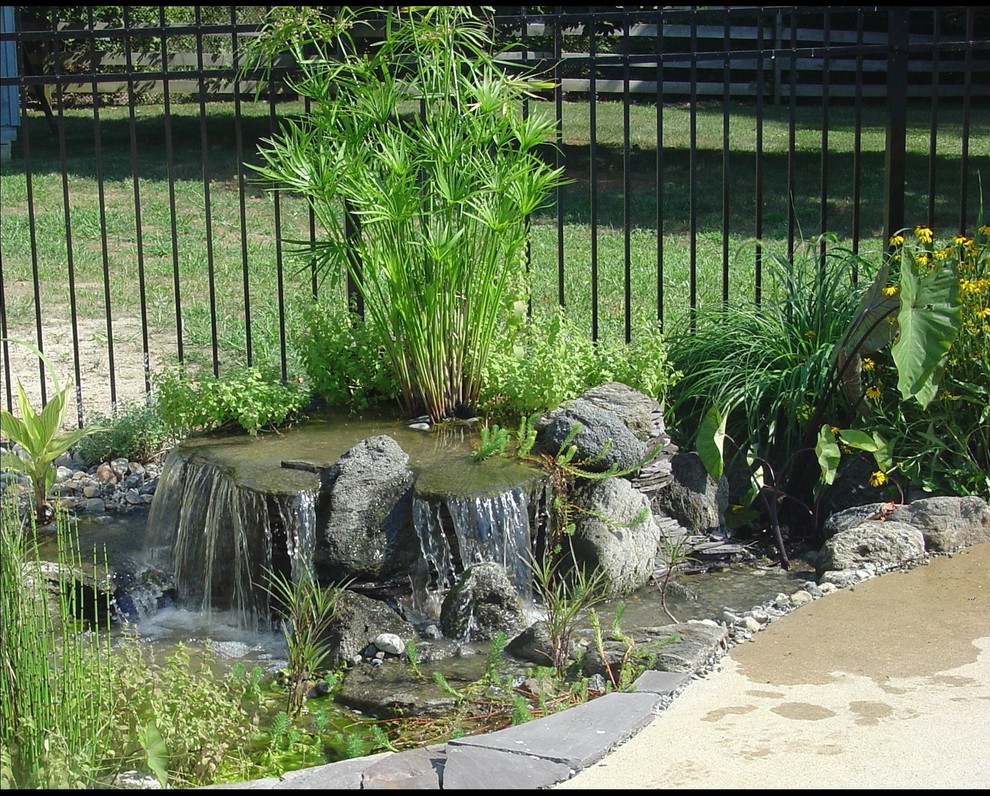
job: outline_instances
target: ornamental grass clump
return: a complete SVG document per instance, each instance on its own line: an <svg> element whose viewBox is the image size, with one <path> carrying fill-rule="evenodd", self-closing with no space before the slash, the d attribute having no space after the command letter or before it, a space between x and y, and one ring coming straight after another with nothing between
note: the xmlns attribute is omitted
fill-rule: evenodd
<svg viewBox="0 0 990 796"><path fill-rule="evenodd" d="M367 320L375 326L399 382L401 407L411 415L426 412L437 422L474 409L478 402L489 349L511 304L524 296L525 254L529 215L546 204L551 192L562 180L562 171L549 166L542 150L555 136L554 120L535 113L523 114L521 103L543 84L510 73L496 61L490 25L471 8L442 7L339 9L331 20L310 9L275 12L247 56L256 65L283 52L295 57L297 68L291 89L312 104L309 113L285 120L280 132L262 143L256 173L274 189L304 196L325 231L325 239L298 248L327 278L349 277L363 302Z"/></svg>

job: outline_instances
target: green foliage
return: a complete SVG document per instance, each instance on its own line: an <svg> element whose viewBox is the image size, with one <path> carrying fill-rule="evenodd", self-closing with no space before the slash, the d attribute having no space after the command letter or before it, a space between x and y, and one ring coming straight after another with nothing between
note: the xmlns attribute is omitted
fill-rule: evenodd
<svg viewBox="0 0 990 796"><path fill-rule="evenodd" d="M336 302L312 300L301 309L302 326L293 334L293 342L303 363L308 383L313 392L332 406L360 410L382 401L395 399L400 392L394 371L387 364L387 357L376 326L365 321Z"/></svg>
<svg viewBox="0 0 990 796"><path fill-rule="evenodd" d="M0 746L4 751L0 773L5 788L53 789L90 787L107 773L111 747L107 731L110 718L118 705L109 664L109 627L96 625L86 635L78 632L77 622L85 589L58 589L56 595L49 593L34 540L34 520L30 517L24 533L14 503L4 499L0 503L0 709ZM77 535L62 513L55 513L59 570L70 571L82 569ZM100 596L95 583L89 597L99 606Z"/></svg>
<svg viewBox="0 0 990 796"><path fill-rule="evenodd" d="M162 662L157 661L149 647L134 634L128 634L113 650L114 691L120 698L112 719L109 735L116 757L132 766L139 763L159 775L157 770L166 756L168 763L167 777L172 787L188 787L212 784L225 778L238 779L249 770L248 742L257 734L258 718L242 705L245 681L225 683L215 672L215 661L209 649L198 650L194 659L191 649L179 643ZM160 737L154 740L147 729L153 725Z"/></svg>
<svg viewBox="0 0 990 796"><path fill-rule="evenodd" d="M920 381L921 389L907 391L920 400L905 400L904 386L912 387L912 380L899 374L903 361L895 360L893 350L863 360L862 368L870 413L868 422L897 452L896 470L911 484L935 494L975 494L990 500L990 226L982 226L973 238L959 235L942 242L925 226L895 237L893 257L901 266L901 291L905 290L903 273L913 272L906 302L914 312L925 313L928 301L933 305L929 324L943 326L954 308L945 298L958 295L959 326L949 346L933 347L924 362L925 348L915 345L916 372L932 374L929 382ZM950 336L947 329L935 328L934 333L942 340ZM918 334L926 330L920 323L910 326Z"/></svg>
<svg viewBox="0 0 990 796"><path fill-rule="evenodd" d="M272 599L274 611L284 616L282 627L287 646L288 716L294 719L301 713L310 681L323 670L331 651L323 639L336 616L343 586L323 587L316 583L312 574L308 570L296 579L280 573L268 573L268 582L264 587Z"/></svg>
<svg viewBox="0 0 990 796"><path fill-rule="evenodd" d="M830 386L832 355L855 316L860 297L850 288L855 270L872 279L868 262L842 249L829 248L824 257L819 256L819 241L810 241L792 262L773 257L768 266L766 297L761 306L733 305L698 309L690 323L684 323L669 334L671 357L676 370L684 374L672 390L672 433L689 448L699 444L694 437L700 420L713 405L722 416L708 416L705 430L725 435L764 461L783 462L803 444L805 426L815 406L824 400L828 417L839 417L842 404Z"/></svg>
<svg viewBox="0 0 990 796"><path fill-rule="evenodd" d="M294 55L302 73L292 81L293 91L313 102L306 114L287 120L279 133L263 143L256 172L271 187L305 197L324 229L327 239L302 246L302 253L335 280L346 272L357 287L399 381L402 405L411 415L425 409L436 422L477 404L487 360L507 291L523 274L529 215L546 203L551 190L561 182L561 172L549 166L539 149L554 138L554 120L540 113L521 114L520 103L537 86L494 63L491 30L484 18L463 7L439 6L361 10L341 7L331 19L312 9L276 11L248 53L248 61L258 65L285 51ZM351 34L373 20L384 22L381 40L371 49Z"/></svg>
<svg viewBox="0 0 990 796"><path fill-rule="evenodd" d="M490 426L486 424L480 428L478 443L472 453L473 461L480 462L495 456L504 454L509 441L509 432L495 423Z"/></svg>
<svg viewBox="0 0 990 796"><path fill-rule="evenodd" d="M601 340L595 343L581 326L570 320L564 308L556 308L517 324L497 342L490 355L481 402L487 412L501 418L527 416L554 408L565 401L576 397L590 387L609 381L619 381L663 402L678 376L668 357L667 344L655 321L640 319L630 343Z"/></svg>
<svg viewBox="0 0 990 796"><path fill-rule="evenodd" d="M601 570L589 574L578 562L569 538L564 540L563 550L549 551L538 558L534 556L529 562L534 578L536 596L545 614L545 621L551 648L551 658L548 662L560 679L564 679L572 660L572 640L582 615L607 598L606 578Z"/></svg>
<svg viewBox="0 0 990 796"><path fill-rule="evenodd" d="M259 369L254 367L234 370L219 377L209 374L191 377L177 368L168 368L156 374L153 379L159 416L172 434L178 437L197 431L207 431L234 425L253 435L260 430L280 426L307 405L310 395L297 383L282 384L278 379L266 377Z"/></svg>
<svg viewBox="0 0 990 796"><path fill-rule="evenodd" d="M157 460L175 441L172 431L159 414L157 407L154 403L125 404L118 405L109 415L95 414L90 421L95 427L76 444L76 453L85 461L90 464L108 461L120 457L133 461L145 463Z"/></svg>
<svg viewBox="0 0 990 796"><path fill-rule="evenodd" d="M70 384L61 389L56 378L54 385L54 394L39 413L32 407L20 382L17 383L17 402L20 418L0 408L0 435L19 447L13 452L0 447L0 470L9 469L24 473L31 482L36 522L44 525L52 519L53 514L48 504L48 494L54 483L55 476L54 461L99 427L93 426L63 432L65 413L72 390ZM44 363L50 372L54 374L51 364L40 350L22 341L9 341L20 343L34 352Z"/></svg>

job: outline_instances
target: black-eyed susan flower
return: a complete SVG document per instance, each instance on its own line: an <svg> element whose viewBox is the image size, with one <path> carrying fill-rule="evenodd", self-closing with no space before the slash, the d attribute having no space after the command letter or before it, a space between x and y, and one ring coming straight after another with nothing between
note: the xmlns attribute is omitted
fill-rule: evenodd
<svg viewBox="0 0 990 796"><path fill-rule="evenodd" d="M898 247L904 244L904 237L901 235L895 235L890 238L889 243L890 247Z"/></svg>
<svg viewBox="0 0 990 796"><path fill-rule="evenodd" d="M875 385L871 385L866 389L865 393L866 397L875 400L880 398L881 392L879 388Z"/></svg>
<svg viewBox="0 0 990 796"><path fill-rule="evenodd" d="M875 366L874 360L869 357L863 357L861 365L864 372L869 372L873 370Z"/></svg>
<svg viewBox="0 0 990 796"><path fill-rule="evenodd" d="M884 296L893 296L897 294L898 290L897 286L885 286L881 291Z"/></svg>
<svg viewBox="0 0 990 796"><path fill-rule="evenodd" d="M914 234L918 241L925 244L930 244L933 240L933 231L929 228L925 226L919 226L914 229Z"/></svg>
<svg viewBox="0 0 990 796"><path fill-rule="evenodd" d="M879 487L885 484L887 480L886 474L882 471L877 470L872 473L869 478L869 482L872 487Z"/></svg>

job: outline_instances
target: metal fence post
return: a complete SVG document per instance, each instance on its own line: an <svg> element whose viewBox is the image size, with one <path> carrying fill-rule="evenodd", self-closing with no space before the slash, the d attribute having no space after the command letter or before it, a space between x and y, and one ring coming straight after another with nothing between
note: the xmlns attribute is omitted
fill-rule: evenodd
<svg viewBox="0 0 990 796"><path fill-rule="evenodd" d="M889 13L887 80L887 92L886 101L887 113L885 169L884 240L889 241L892 236L904 227L905 212L906 144L908 72L908 11L903 8L892 8Z"/></svg>

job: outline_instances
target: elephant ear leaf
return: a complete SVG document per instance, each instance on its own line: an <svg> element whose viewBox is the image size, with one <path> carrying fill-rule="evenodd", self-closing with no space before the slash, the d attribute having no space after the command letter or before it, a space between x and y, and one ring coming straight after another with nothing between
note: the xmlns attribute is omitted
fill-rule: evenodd
<svg viewBox="0 0 990 796"><path fill-rule="evenodd" d="M696 439L696 450L704 466L709 474L716 482L722 477L724 466L723 450L726 433L727 413L723 414L716 406L711 406L706 413L699 427Z"/></svg>
<svg viewBox="0 0 990 796"><path fill-rule="evenodd" d="M946 357L961 324L961 307L958 278L953 268L947 267L938 268L924 276L920 276L913 262L901 273L901 305L897 320L898 336L890 351L898 372L898 389L904 401L913 398L924 408L934 398Z"/></svg>

